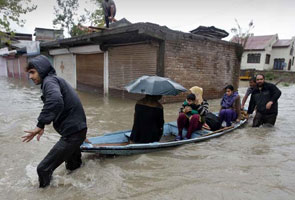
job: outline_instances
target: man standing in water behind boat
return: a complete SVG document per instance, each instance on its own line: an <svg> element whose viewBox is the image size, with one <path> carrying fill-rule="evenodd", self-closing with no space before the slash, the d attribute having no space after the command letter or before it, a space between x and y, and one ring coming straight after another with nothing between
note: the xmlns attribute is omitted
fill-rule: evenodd
<svg viewBox="0 0 295 200"><path fill-rule="evenodd" d="M275 125L276 120L278 112L278 100L281 95L281 91L274 84L265 82L265 78L263 74L258 74L256 77L256 81L257 87L253 90L250 101L248 109L248 114L252 114L255 108L256 108L256 114L253 120L253 127L258 127L263 124L268 124Z"/></svg>
<svg viewBox="0 0 295 200"><path fill-rule="evenodd" d="M81 163L82 163L81 158L80 146L86 138L87 129L86 118L83 108L78 96L74 90L64 79L57 77L54 69L47 58L42 55L34 58L29 62L26 70L29 74L29 78L37 85L41 84L42 94L41 98L44 104L43 108L38 118L38 122L35 129L26 131L27 135L23 136L23 142L30 142L36 135L38 141L39 141L44 132L45 125L49 125L52 121L55 129L61 136L60 140L56 143L47 155L37 167L37 171L39 178L39 187L43 188L49 185L54 170L64 162L68 170L74 170L80 167Z"/></svg>

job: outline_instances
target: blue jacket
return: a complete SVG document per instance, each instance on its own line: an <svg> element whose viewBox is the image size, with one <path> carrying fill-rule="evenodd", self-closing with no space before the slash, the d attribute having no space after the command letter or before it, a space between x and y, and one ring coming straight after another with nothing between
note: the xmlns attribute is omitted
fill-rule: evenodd
<svg viewBox="0 0 295 200"><path fill-rule="evenodd" d="M87 128L86 122L86 118L84 110L78 96L74 90L65 80L61 78L56 76L56 73L49 61L45 56L41 55L34 58L29 61L35 68L38 72L42 80L41 88L42 90L42 94L41 98L44 104L43 108L38 118L38 122L37 127L42 128L49 124L53 121L53 126L58 133L63 136L67 136Z"/></svg>

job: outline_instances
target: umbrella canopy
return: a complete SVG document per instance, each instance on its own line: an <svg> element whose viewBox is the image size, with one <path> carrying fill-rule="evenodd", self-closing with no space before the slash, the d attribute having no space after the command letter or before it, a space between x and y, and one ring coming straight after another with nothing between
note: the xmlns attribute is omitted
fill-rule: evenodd
<svg viewBox="0 0 295 200"><path fill-rule="evenodd" d="M128 92L133 93L143 94L154 95L174 95L174 96L180 93L180 92L184 92L188 90L181 85L175 82L168 78L156 76L147 76L145 75L129 83L125 88Z"/></svg>

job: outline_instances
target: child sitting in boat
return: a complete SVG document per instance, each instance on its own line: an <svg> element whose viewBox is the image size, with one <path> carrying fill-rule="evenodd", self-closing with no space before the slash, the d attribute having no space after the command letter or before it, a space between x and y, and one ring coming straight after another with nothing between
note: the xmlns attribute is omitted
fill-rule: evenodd
<svg viewBox="0 0 295 200"><path fill-rule="evenodd" d="M202 125L200 116L197 110L197 105L195 104L196 96L193 93L189 94L183 104L181 109L177 120L178 130L178 135L175 140L190 139L193 132L202 128ZM183 138L182 132L185 127L187 129L187 133L186 137Z"/></svg>
<svg viewBox="0 0 295 200"><path fill-rule="evenodd" d="M237 91L235 93L234 91L234 87L231 85L229 85L225 87L226 92L223 97L221 101L221 109L219 113L219 117L221 124L224 120L226 122L226 126L228 127L232 125L232 121L236 121L239 122L241 118L241 108L240 97Z"/></svg>

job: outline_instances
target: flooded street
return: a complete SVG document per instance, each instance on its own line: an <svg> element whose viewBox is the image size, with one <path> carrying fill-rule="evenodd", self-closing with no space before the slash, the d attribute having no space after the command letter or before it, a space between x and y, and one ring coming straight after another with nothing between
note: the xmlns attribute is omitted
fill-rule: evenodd
<svg viewBox="0 0 295 200"><path fill-rule="evenodd" d="M28 143L23 143L21 137L25 130L34 128L36 124L38 115L43 105L40 99L40 88L21 81L4 78L0 78L0 153L1 157L0 172L0 199L6 200L25 199L29 200L42 199L69 199L73 200L90 199L201 199L219 200L223 199L230 200L242 199L261 200L294 199L295 191L295 85L287 86L279 85L282 95L279 101L279 113L276 126L272 128L251 128L250 124L227 135L201 143L189 144L174 149L139 155L112 157L100 157L94 154L83 154L83 167L70 174L62 164L54 173L51 186L45 189L39 189L36 168L39 163L60 137L51 126L46 127L44 134L39 142L35 139ZM79 92L87 116L88 130L88 137L100 135L109 132L130 129L132 126L135 101L131 100L115 98L104 98L97 95ZM165 123L176 120L181 103L164 104ZM219 100L209 101L211 110L216 112L219 108ZM241 96L245 95L247 83L243 83L239 90Z"/></svg>

